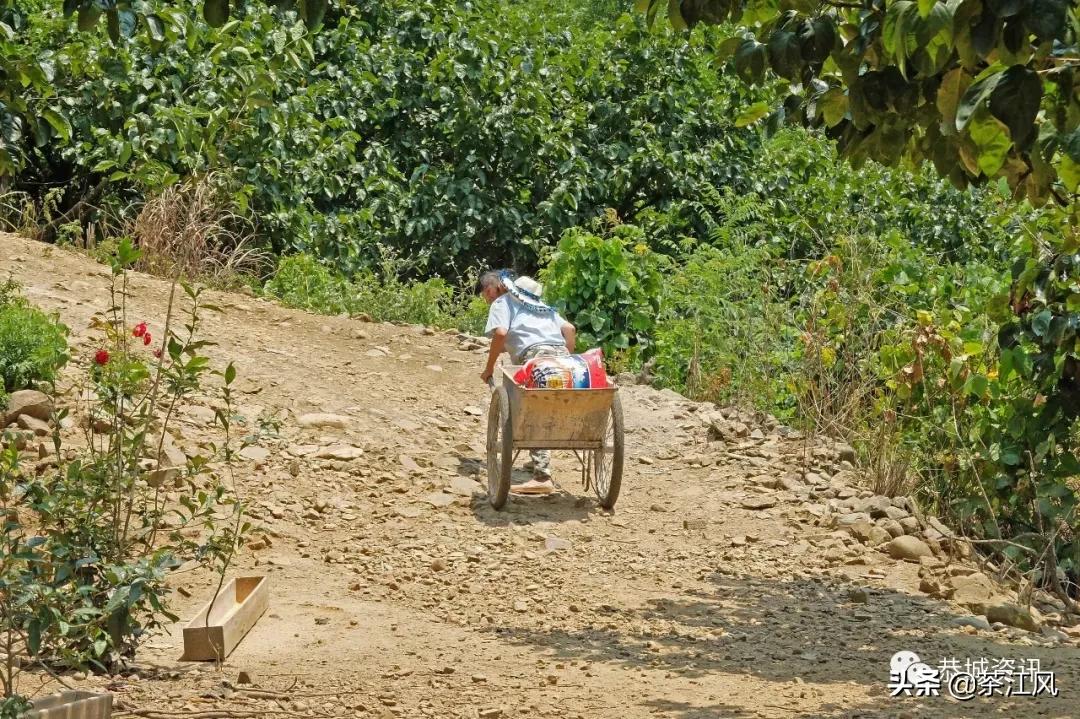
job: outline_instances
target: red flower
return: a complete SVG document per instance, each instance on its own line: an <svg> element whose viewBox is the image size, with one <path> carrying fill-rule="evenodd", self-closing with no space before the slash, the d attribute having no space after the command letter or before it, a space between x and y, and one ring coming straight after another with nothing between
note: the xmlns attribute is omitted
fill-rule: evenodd
<svg viewBox="0 0 1080 719"><path fill-rule="evenodd" d="M132 333L134 337L142 337L146 334L147 330L147 326L145 322L142 322L134 326Z"/></svg>
<svg viewBox="0 0 1080 719"><path fill-rule="evenodd" d="M96 353L94 357L94 361L99 365L104 366L109 362L110 356L107 350L103 349L99 349Z"/></svg>
<svg viewBox="0 0 1080 719"><path fill-rule="evenodd" d="M153 351L153 354L155 358L160 359L162 356L162 348L161 350L160 348Z"/></svg>
<svg viewBox="0 0 1080 719"><path fill-rule="evenodd" d="M145 346L147 346L151 344L152 338L150 333L146 332L143 336L143 341Z"/></svg>

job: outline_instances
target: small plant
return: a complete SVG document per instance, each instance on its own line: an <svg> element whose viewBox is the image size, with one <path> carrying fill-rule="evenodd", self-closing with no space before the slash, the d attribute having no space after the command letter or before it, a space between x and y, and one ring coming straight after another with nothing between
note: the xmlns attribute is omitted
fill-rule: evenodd
<svg viewBox="0 0 1080 719"><path fill-rule="evenodd" d="M273 276L266 285L266 292L288 306L326 314L337 314L349 311L349 288L346 279L336 275L310 255L300 254L281 258Z"/></svg>
<svg viewBox="0 0 1080 719"><path fill-rule="evenodd" d="M33 386L37 382L48 383L54 381L57 371L68 361L67 340L67 328L58 322L56 318L28 305L18 294L18 285L9 279L0 285L0 407L4 402L6 393Z"/></svg>
<svg viewBox="0 0 1080 719"><path fill-rule="evenodd" d="M603 235L576 228L566 231L542 273L546 295L577 328L579 346L601 346L608 357L632 347L647 347L659 312L663 286L661 270L664 259L650 250L640 229L630 225L600 226L594 228Z"/></svg>
<svg viewBox="0 0 1080 719"><path fill-rule="evenodd" d="M243 507L225 480L231 477L232 449L230 445L231 387L237 373L231 365L220 374L224 387L217 414L225 441L212 444L209 455L190 458L178 465L167 458L165 444L170 422L211 373L209 362L199 351L210 343L199 338L202 313L215 309L204 302L200 288L181 285L188 305L181 331L174 329L175 288L160 335L143 322L130 320L127 305L127 271L139 256L129 240L121 240L114 258L110 308L94 318L102 341L87 359L88 369L83 395L87 398L86 449L63 451L60 429L54 429L51 461L28 468L15 443L9 443L0 459L0 517L4 518L0 575L0 642L6 637L8 662L3 685L6 698L15 696L18 670L11 658L21 655L54 667L88 667L100 671L115 671L131 657L140 643L167 621L176 619L164 605L166 573L186 558L225 573L248 526L243 521Z"/></svg>

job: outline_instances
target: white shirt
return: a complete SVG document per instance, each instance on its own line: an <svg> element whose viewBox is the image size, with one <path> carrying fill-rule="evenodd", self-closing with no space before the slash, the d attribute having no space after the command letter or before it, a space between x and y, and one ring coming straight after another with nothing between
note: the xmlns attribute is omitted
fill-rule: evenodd
<svg viewBox="0 0 1080 719"><path fill-rule="evenodd" d="M525 351L535 345L547 345L566 346L561 330L566 321L556 312L540 312L532 310L516 300L510 294L503 294L490 305L485 335L491 337L497 328L507 329L506 348L515 364L520 364L521 358Z"/></svg>

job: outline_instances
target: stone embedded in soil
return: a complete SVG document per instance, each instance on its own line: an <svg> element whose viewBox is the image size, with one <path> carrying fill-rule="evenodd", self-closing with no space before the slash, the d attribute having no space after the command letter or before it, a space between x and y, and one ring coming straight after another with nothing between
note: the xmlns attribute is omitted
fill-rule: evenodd
<svg viewBox="0 0 1080 719"><path fill-rule="evenodd" d="M445 493L440 491L441 492L435 492L425 496L423 501L428 503L437 508L444 508L453 504L457 498L455 495Z"/></svg>
<svg viewBox="0 0 1080 719"><path fill-rule="evenodd" d="M350 423L350 418L345 416L326 413L310 413L302 415L297 419L297 423L300 427L307 428L326 428L345 429Z"/></svg>
<svg viewBox="0 0 1080 719"><path fill-rule="evenodd" d="M753 510L759 510L771 508L776 506L777 502L776 498L772 497L761 496L759 497L751 497L743 499L740 503L743 508Z"/></svg>
<svg viewBox="0 0 1080 719"><path fill-rule="evenodd" d="M150 487L156 488L173 483L180 475L183 468L179 467L167 467L155 469L145 475L145 480Z"/></svg>
<svg viewBox="0 0 1080 719"><path fill-rule="evenodd" d="M1028 610L1010 602L1004 602L986 608L986 619L991 623L999 622L1006 625L1019 628L1031 632L1039 631L1039 623Z"/></svg>
<svg viewBox="0 0 1080 719"><path fill-rule="evenodd" d="M545 549L549 552L557 552L570 550L572 545L568 540L552 536L545 539Z"/></svg>
<svg viewBox="0 0 1080 719"><path fill-rule="evenodd" d="M364 449L352 445L340 444L319 448L314 454L315 458L345 461L351 461L359 458L364 455Z"/></svg>
<svg viewBox="0 0 1080 719"><path fill-rule="evenodd" d="M479 483L467 477L460 476L456 476L450 480L449 489L450 493L461 496L470 497L474 494L482 492L483 490Z"/></svg>
<svg viewBox="0 0 1080 719"><path fill-rule="evenodd" d="M6 426L16 421L20 415L26 415L39 420L47 422L51 417L53 412L52 400L44 393L34 390L19 390L11 393L8 397L5 419L3 425Z"/></svg>
<svg viewBox="0 0 1080 719"><path fill-rule="evenodd" d="M954 576L949 580L954 590L952 597L953 601L965 606L980 606L990 602L996 593L996 588L989 578L981 572L977 572L964 576Z"/></svg>
<svg viewBox="0 0 1080 719"><path fill-rule="evenodd" d="M264 463L270 456L270 451L266 448L254 445L253 445L242 448L238 453L239 455L258 463Z"/></svg>
<svg viewBox="0 0 1080 719"><path fill-rule="evenodd" d="M51 433L51 429L48 423L27 414L20 414L17 419L16 423L20 428L31 432L37 436L42 437Z"/></svg>
<svg viewBox="0 0 1080 719"><path fill-rule="evenodd" d="M985 631L991 631L992 627L985 617L981 616L968 616L966 617L957 617L952 619L950 623L961 627L966 626Z"/></svg>
<svg viewBox="0 0 1080 719"><path fill-rule="evenodd" d="M918 562L920 557L928 556L932 556L932 551L927 543L913 536L906 535L892 539L886 546L887 552L893 558L913 562Z"/></svg>

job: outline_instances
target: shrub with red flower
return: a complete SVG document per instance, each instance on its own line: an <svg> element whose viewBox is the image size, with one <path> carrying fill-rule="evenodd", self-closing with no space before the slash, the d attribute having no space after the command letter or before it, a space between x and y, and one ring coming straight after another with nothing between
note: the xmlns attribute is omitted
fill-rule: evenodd
<svg viewBox="0 0 1080 719"><path fill-rule="evenodd" d="M94 360L96 364L103 366L109 362L110 356L108 351L104 349L99 349L94 356Z"/></svg>
<svg viewBox="0 0 1080 719"><path fill-rule="evenodd" d="M143 336L143 342L144 346L149 346L152 341L152 337L150 333L146 332Z"/></svg>
<svg viewBox="0 0 1080 719"><path fill-rule="evenodd" d="M142 337L147 334L147 324L144 322L140 322L133 328L132 335L137 338Z"/></svg>

